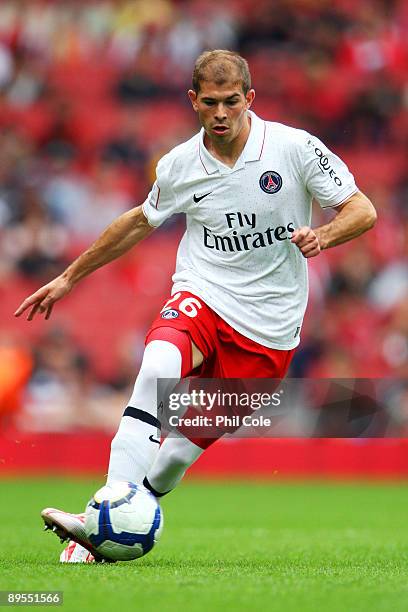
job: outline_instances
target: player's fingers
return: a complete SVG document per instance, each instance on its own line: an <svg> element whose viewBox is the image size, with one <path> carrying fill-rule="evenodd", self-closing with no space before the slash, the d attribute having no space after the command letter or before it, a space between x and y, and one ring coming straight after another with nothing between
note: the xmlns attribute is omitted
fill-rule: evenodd
<svg viewBox="0 0 408 612"><path fill-rule="evenodd" d="M19 316L36 301L36 299L34 295L28 298L22 302L15 312L14 314L17 318Z"/></svg>
<svg viewBox="0 0 408 612"><path fill-rule="evenodd" d="M36 314L40 308L41 304L41 301L34 305L29 314L27 318L28 321L32 321Z"/></svg>
<svg viewBox="0 0 408 612"><path fill-rule="evenodd" d="M294 231L291 239L291 243L298 244L302 241L308 236L310 232L312 232L311 228L307 227L302 227Z"/></svg>
<svg viewBox="0 0 408 612"><path fill-rule="evenodd" d="M50 318L52 311L54 303L53 305L53 303L49 305L47 309L46 316L45 314L45 319L48 320Z"/></svg>
<svg viewBox="0 0 408 612"><path fill-rule="evenodd" d="M47 289L41 288L33 294L24 300L20 306L19 306L15 312L15 316L19 316L26 310L30 307L38 302L41 302L43 298L47 295Z"/></svg>
<svg viewBox="0 0 408 612"><path fill-rule="evenodd" d="M308 244L307 246L303 247L302 251L303 255L307 255L307 254L312 252L313 251L319 251L319 245L315 244Z"/></svg>
<svg viewBox="0 0 408 612"><path fill-rule="evenodd" d="M309 248L313 245L318 245L317 237L313 234L307 236L299 242L295 244L302 252L304 248Z"/></svg>
<svg viewBox="0 0 408 612"><path fill-rule="evenodd" d="M317 256L321 252L320 249L314 249L303 256L306 258L309 258Z"/></svg>
<svg viewBox="0 0 408 612"><path fill-rule="evenodd" d="M297 246L301 248L312 244L317 244L317 240L315 235L313 234L309 235L308 235L299 242L298 241Z"/></svg>
<svg viewBox="0 0 408 612"><path fill-rule="evenodd" d="M303 238L304 236L299 232L297 232L292 235L291 242L294 244L298 244Z"/></svg>
<svg viewBox="0 0 408 612"><path fill-rule="evenodd" d="M312 239L309 239L303 242L305 243L301 245L302 250L304 249L309 250L312 248L318 247L319 245L318 239L315 235Z"/></svg>
<svg viewBox="0 0 408 612"><path fill-rule="evenodd" d="M320 247L317 241L315 241L312 243L307 245L301 249L302 254L306 257L311 257L316 255L320 253Z"/></svg>
<svg viewBox="0 0 408 612"><path fill-rule="evenodd" d="M53 306L56 300L56 298L52 295L51 291L41 302L40 307L40 312L42 313L47 312L49 308Z"/></svg>

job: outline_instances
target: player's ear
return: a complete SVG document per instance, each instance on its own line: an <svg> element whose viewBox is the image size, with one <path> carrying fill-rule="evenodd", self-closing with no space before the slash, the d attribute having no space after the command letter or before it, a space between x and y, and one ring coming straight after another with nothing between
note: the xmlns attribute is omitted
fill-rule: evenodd
<svg viewBox="0 0 408 612"><path fill-rule="evenodd" d="M191 102L193 108L197 113L198 109L197 98L197 93L193 90L189 89L191 90L188 90L188 96Z"/></svg>
<svg viewBox="0 0 408 612"><path fill-rule="evenodd" d="M255 98L255 91L254 89L250 89L247 93L245 97L246 99L246 104L248 110Z"/></svg>

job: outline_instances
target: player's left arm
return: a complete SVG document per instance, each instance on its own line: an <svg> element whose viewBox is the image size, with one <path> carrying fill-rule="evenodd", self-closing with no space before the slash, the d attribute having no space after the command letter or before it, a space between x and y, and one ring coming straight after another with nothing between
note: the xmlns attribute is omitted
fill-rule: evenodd
<svg viewBox="0 0 408 612"><path fill-rule="evenodd" d="M323 250L339 245L355 238L373 227L377 218L376 210L370 200L361 192L357 191L352 196L335 208L336 215L332 221L315 229L305 226L295 230L290 241L297 246L305 258L313 257L319 254Z"/></svg>

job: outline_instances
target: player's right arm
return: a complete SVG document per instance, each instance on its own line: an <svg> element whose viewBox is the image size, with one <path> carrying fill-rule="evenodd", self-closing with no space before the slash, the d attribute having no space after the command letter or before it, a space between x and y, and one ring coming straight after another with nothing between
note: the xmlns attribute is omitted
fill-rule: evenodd
<svg viewBox="0 0 408 612"><path fill-rule="evenodd" d="M141 205L121 215L107 227L97 240L69 266L64 272L49 283L45 285L23 301L16 311L15 316L19 316L27 310L31 309L27 318L30 322L38 312L45 313L45 318L49 319L55 303L69 293L80 280L94 271L124 254L151 233L154 229L148 222Z"/></svg>

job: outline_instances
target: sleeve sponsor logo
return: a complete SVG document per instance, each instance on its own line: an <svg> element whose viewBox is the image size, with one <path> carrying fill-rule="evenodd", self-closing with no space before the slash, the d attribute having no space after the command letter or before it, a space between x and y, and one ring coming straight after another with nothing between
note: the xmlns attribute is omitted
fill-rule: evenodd
<svg viewBox="0 0 408 612"><path fill-rule="evenodd" d="M337 186L342 187L342 181L337 175L335 171L330 163L329 158L320 148L314 146L314 151L317 157L318 161L318 165L320 169L323 174L327 174L334 182Z"/></svg>

